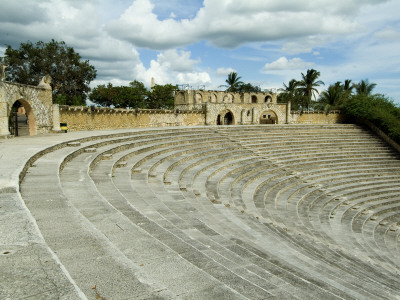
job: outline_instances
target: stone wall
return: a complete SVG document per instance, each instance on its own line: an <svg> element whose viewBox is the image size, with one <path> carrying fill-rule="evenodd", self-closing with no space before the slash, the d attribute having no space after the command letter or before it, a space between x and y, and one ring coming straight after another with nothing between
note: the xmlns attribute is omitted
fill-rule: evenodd
<svg viewBox="0 0 400 300"><path fill-rule="evenodd" d="M288 123L297 124L328 124L343 123L344 121L344 117L337 111L332 111L327 113L325 112L314 112L310 111L310 112L305 111L305 112L292 111L290 115L290 122Z"/></svg>
<svg viewBox="0 0 400 300"><path fill-rule="evenodd" d="M60 123L67 123L69 131L92 130L117 129L145 127L183 126L196 126L205 124L205 116L203 112L198 110L188 111L156 110L142 110L116 109L92 107L81 107L59 106Z"/></svg>
<svg viewBox="0 0 400 300"><path fill-rule="evenodd" d="M233 116L233 120L232 124L236 125L257 124L262 123L263 117L267 120L269 115L274 124L283 124L287 123L286 104L265 103L257 104L248 103L244 104L227 104L207 103L205 107L206 107L206 125L218 125L218 120L221 120L227 113L231 113Z"/></svg>
<svg viewBox="0 0 400 300"><path fill-rule="evenodd" d="M190 109L199 105L207 103L214 104L259 104L270 103L277 104L277 94L275 93L264 92L252 93L237 93L222 91L189 90L180 90L175 93L175 98L174 102L176 107L183 105Z"/></svg>
<svg viewBox="0 0 400 300"><path fill-rule="evenodd" d="M8 119L10 115L12 106L17 100L21 103L26 112L30 135L40 134L50 132L53 128L53 114L52 93L50 85L42 85L38 87L7 82L0 82L0 136L8 136L10 133L8 129Z"/></svg>

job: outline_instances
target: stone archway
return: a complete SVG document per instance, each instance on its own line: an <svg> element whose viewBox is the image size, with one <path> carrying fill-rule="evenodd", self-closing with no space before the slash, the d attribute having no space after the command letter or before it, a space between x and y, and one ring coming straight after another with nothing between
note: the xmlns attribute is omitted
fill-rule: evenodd
<svg viewBox="0 0 400 300"><path fill-rule="evenodd" d="M6 82L0 82L0 136L10 136L10 117L13 113L17 113L17 125L18 123L18 111L21 117L21 123L24 115L25 115L28 134L33 135L51 132L52 130L59 131L59 116L58 105L52 105L52 93L49 76L45 76L37 87L14 83Z"/></svg>
<svg viewBox="0 0 400 300"><path fill-rule="evenodd" d="M278 124L278 117L276 113L274 111L270 110L266 110L261 113L259 123L262 124Z"/></svg>
<svg viewBox="0 0 400 300"><path fill-rule="evenodd" d="M223 103L228 103L226 104L230 103L233 103L234 97L231 93L226 94L223 98Z"/></svg>
<svg viewBox="0 0 400 300"><path fill-rule="evenodd" d="M257 103L258 101L257 100L257 96L253 95L251 97L251 103Z"/></svg>
<svg viewBox="0 0 400 300"><path fill-rule="evenodd" d="M212 103L216 103L217 101L217 95L214 93L213 92L210 96L210 102Z"/></svg>
<svg viewBox="0 0 400 300"><path fill-rule="evenodd" d="M201 104L203 102L203 98L202 94L198 93L196 93L195 96L195 104Z"/></svg>
<svg viewBox="0 0 400 300"><path fill-rule="evenodd" d="M264 98L264 102L267 103L271 103L272 101L272 97L268 95Z"/></svg>
<svg viewBox="0 0 400 300"><path fill-rule="evenodd" d="M178 104L186 104L185 93L183 92L177 92L175 96L175 103Z"/></svg>
<svg viewBox="0 0 400 300"><path fill-rule="evenodd" d="M9 122L9 131L11 135L16 136L36 135L36 119L31 106L27 101L23 99L18 99L20 100L15 101L10 110L8 118Z"/></svg>
<svg viewBox="0 0 400 300"><path fill-rule="evenodd" d="M217 125L234 125L235 123L235 119L233 113L229 110L225 110L221 112L220 112L217 117Z"/></svg>

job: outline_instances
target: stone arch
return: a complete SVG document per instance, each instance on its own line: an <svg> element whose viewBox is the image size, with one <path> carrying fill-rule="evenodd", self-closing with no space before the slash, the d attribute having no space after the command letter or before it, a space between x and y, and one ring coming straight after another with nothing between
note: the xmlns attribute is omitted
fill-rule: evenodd
<svg viewBox="0 0 400 300"><path fill-rule="evenodd" d="M269 95L268 95L264 98L264 102L267 103L271 103L272 101L272 97Z"/></svg>
<svg viewBox="0 0 400 300"><path fill-rule="evenodd" d="M38 134L47 133L53 130L57 131L59 128L59 114L57 119L58 105L52 105L52 91L48 81L49 81L48 76L43 78L40 85L36 87L15 83L5 82L0 82L0 136L6 136L10 135L10 122L9 118L13 108L16 112L21 106L20 113L21 115L23 109L26 116L30 136Z"/></svg>
<svg viewBox="0 0 400 300"><path fill-rule="evenodd" d="M186 103L185 94L184 92L178 92L175 97L175 103L178 104L184 104Z"/></svg>
<svg viewBox="0 0 400 300"><path fill-rule="evenodd" d="M201 93L196 93L195 96L195 104L201 104L203 101L203 97Z"/></svg>
<svg viewBox="0 0 400 300"><path fill-rule="evenodd" d="M252 95L251 98L251 103L257 103L258 101L257 100L257 96L256 95Z"/></svg>
<svg viewBox="0 0 400 300"><path fill-rule="evenodd" d="M217 125L233 125L235 124L235 120L234 115L230 110L224 110L220 112L217 117Z"/></svg>
<svg viewBox="0 0 400 300"><path fill-rule="evenodd" d="M265 110L267 111L263 111L260 116L260 124L278 124L278 117L276 113L274 111L270 110Z"/></svg>
<svg viewBox="0 0 400 300"><path fill-rule="evenodd" d="M217 101L217 95L215 93L211 93L210 98L210 102L212 103L216 103Z"/></svg>
<svg viewBox="0 0 400 300"><path fill-rule="evenodd" d="M37 131L36 124L36 118L34 112L29 102L24 99L18 99L11 105L7 115L9 121L9 125L8 123L10 133L15 136L36 135Z"/></svg>
<svg viewBox="0 0 400 300"><path fill-rule="evenodd" d="M223 98L223 102L226 103L233 103L234 96L231 94L230 93L226 94Z"/></svg>

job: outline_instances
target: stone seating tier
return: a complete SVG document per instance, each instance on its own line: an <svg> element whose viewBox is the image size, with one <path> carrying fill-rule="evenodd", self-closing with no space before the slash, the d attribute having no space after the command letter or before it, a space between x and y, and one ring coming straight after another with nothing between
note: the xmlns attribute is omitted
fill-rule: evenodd
<svg viewBox="0 0 400 300"><path fill-rule="evenodd" d="M98 296L108 299L143 298L164 299L394 299L400 296L398 281L400 269L399 232L396 228L400 221L400 162L399 155L368 131L355 125L297 125L210 127L140 130L117 135L112 134L69 141L41 152L32 159L21 184L21 195L45 241L63 267L74 289L69 295L91 298Z"/></svg>

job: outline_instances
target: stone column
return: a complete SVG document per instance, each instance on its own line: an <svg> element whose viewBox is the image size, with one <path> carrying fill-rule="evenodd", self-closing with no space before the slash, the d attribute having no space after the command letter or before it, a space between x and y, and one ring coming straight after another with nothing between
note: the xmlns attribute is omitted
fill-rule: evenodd
<svg viewBox="0 0 400 300"><path fill-rule="evenodd" d="M0 82L0 137L6 137L10 135L9 129L8 126L8 117L7 112L8 114L8 108L5 96L5 90L2 82Z"/></svg>
<svg viewBox="0 0 400 300"><path fill-rule="evenodd" d="M246 111L244 108L241 112L241 124L244 125L245 123L245 119Z"/></svg>
<svg viewBox="0 0 400 300"><path fill-rule="evenodd" d="M52 130L56 132L60 132L61 131L60 124L60 120L59 105L57 104L53 104L52 108L53 122L53 126Z"/></svg>
<svg viewBox="0 0 400 300"><path fill-rule="evenodd" d="M288 101L286 108L286 124L290 124L291 122L290 118L291 110L291 101Z"/></svg>
<svg viewBox="0 0 400 300"><path fill-rule="evenodd" d="M205 115L205 125L212 125L212 118L210 109L210 105L209 103L205 103L205 107L204 111Z"/></svg>
<svg viewBox="0 0 400 300"><path fill-rule="evenodd" d="M8 126L7 104L8 103L2 102L0 102L0 137L6 137L10 135L9 129ZM1 98L0 100L1 101Z"/></svg>
<svg viewBox="0 0 400 300"><path fill-rule="evenodd" d="M253 107L252 112L252 124L257 124L256 119L256 109L257 108Z"/></svg>

